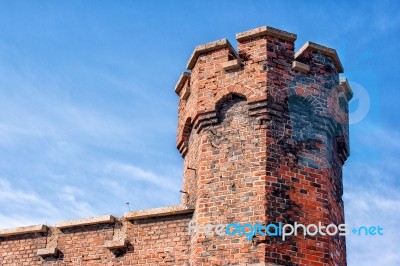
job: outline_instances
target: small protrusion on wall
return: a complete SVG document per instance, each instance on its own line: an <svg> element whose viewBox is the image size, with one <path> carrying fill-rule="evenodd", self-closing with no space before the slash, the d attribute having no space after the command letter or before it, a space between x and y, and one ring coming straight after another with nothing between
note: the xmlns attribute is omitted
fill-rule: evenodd
<svg viewBox="0 0 400 266"><path fill-rule="evenodd" d="M228 61L230 59L229 57L239 58L238 54L226 38L212 42L200 45L195 48L187 64L187 68L188 70L192 70L196 64L198 59L202 54L211 52L223 49L228 49L227 57Z"/></svg>
<svg viewBox="0 0 400 266"><path fill-rule="evenodd" d="M177 143L177 148L180 152L183 158L185 156L188 150L188 145L190 136L192 129L192 121L190 117L189 116L186 120L185 124L184 124L181 132L179 133Z"/></svg>
<svg viewBox="0 0 400 266"><path fill-rule="evenodd" d="M188 72L183 72L180 77L175 87L175 91L178 96L183 100L185 100L189 97L190 93L190 88L189 84L190 78L190 73Z"/></svg>
<svg viewBox="0 0 400 266"><path fill-rule="evenodd" d="M105 241L105 247L111 250L120 249L126 249L129 243L130 242L126 239L112 239L114 240L109 240Z"/></svg>
<svg viewBox="0 0 400 266"><path fill-rule="evenodd" d="M177 145L177 149L178 149L180 153L183 158L185 157L188 151L188 141L182 141Z"/></svg>
<svg viewBox="0 0 400 266"><path fill-rule="evenodd" d="M38 256L45 257L56 257L58 256L60 252L58 248L57 249L59 236L61 232L59 228L54 227L50 227L48 231L48 234L46 242L46 247L41 249L38 249L37 254Z"/></svg>
<svg viewBox="0 0 400 266"><path fill-rule="evenodd" d="M310 70L310 66L306 64L296 61L293 61L292 65L292 69L296 71L303 72L301 73L307 74Z"/></svg>
<svg viewBox="0 0 400 266"><path fill-rule="evenodd" d="M320 53L327 57L331 59L338 73L342 73L345 71L344 70L338 55L335 49L334 49L324 46L308 41L307 43L302 46L298 52L296 52L295 56L295 60L300 61L304 60L303 57L307 52L315 52Z"/></svg>
<svg viewBox="0 0 400 266"><path fill-rule="evenodd" d="M46 257L57 257L59 253L59 250L55 247L51 247L47 248L47 247L42 249L38 249L37 254L37 256Z"/></svg>
<svg viewBox="0 0 400 266"><path fill-rule="evenodd" d="M353 93L349 83L347 79L348 78L342 77L340 79L340 85L342 89L344 94L345 94L347 101L350 101L353 96Z"/></svg>
<svg viewBox="0 0 400 266"><path fill-rule="evenodd" d="M241 65L241 59L239 58L237 59L231 60L222 64L223 69L226 71L232 70L240 67Z"/></svg>
<svg viewBox="0 0 400 266"><path fill-rule="evenodd" d="M119 257L126 253L129 243L127 236L127 223L124 218L115 222L113 236L111 240L106 240L104 246L112 252L113 252L115 256Z"/></svg>

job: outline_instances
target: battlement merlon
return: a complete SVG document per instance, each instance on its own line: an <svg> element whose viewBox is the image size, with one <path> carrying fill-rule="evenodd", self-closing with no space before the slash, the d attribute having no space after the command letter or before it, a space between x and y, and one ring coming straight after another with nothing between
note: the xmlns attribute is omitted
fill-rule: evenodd
<svg viewBox="0 0 400 266"><path fill-rule="evenodd" d="M329 58L332 60L338 74L339 73L343 73L344 69L337 53L335 49L331 48L318 44L308 41L303 45L295 55L295 60L300 60L298 61L302 62L302 57L308 52L315 52L320 53Z"/></svg>
<svg viewBox="0 0 400 266"><path fill-rule="evenodd" d="M226 38L203 44L196 47L190 57L186 66L188 70L193 70L198 60L201 55L222 50L226 50L226 59L222 67L225 70L230 70L239 67L241 59L236 51L230 43ZM239 53L240 51L240 43L248 41L259 37L266 36L279 39L286 42L293 43L297 38L296 34L291 33L287 32L267 26L263 26L258 28L236 34L236 38L239 43Z"/></svg>
<svg viewBox="0 0 400 266"><path fill-rule="evenodd" d="M348 78L342 77L340 79L340 84L343 89L343 91L346 97L347 101L349 101L351 100L353 96L353 92L347 79Z"/></svg>
<svg viewBox="0 0 400 266"><path fill-rule="evenodd" d="M191 71L194 67L200 55L206 53L218 50L224 49L228 49L229 53L235 58L239 58L238 54L226 38L212 42L200 45L195 48L187 64L187 69Z"/></svg>
<svg viewBox="0 0 400 266"><path fill-rule="evenodd" d="M184 99L185 98L184 95L185 94L187 90L183 91L183 93L181 97L181 93L185 86L188 87L187 82L189 81L190 77L190 73L188 72L183 72L180 77L175 87L175 93L179 96Z"/></svg>
<svg viewBox="0 0 400 266"><path fill-rule="evenodd" d="M263 36L267 39L275 39L288 44L288 49L292 48L298 35L267 26L261 27L236 34L236 38L239 43L238 52L232 46L227 39L223 39L203 44L196 47L193 52L187 64L187 69L193 72L199 58L203 55L216 53L214 57L210 57L204 62L207 64L217 64L213 69L214 72L225 70L225 72L232 70L238 69L242 66L245 68L251 67L245 64L241 64L243 60L242 55L246 53L245 48L250 43L254 42L254 45ZM344 70L336 50L313 42L307 41L292 58L288 53L286 60L294 60L290 63L293 71L298 71L308 75L312 62L313 53L318 53L332 60L333 65L337 73L343 73ZM180 98L186 100L190 94L190 86L192 82L190 80L191 72L184 72L181 76L175 88L175 92L180 96ZM261 57L257 60L262 60L262 55L266 61L271 60L276 61L280 59L268 57L257 51L252 51L259 54L253 54L252 56ZM271 64L266 64L274 66L275 62ZM193 77L196 81L197 76ZM211 72L206 74L212 75Z"/></svg>

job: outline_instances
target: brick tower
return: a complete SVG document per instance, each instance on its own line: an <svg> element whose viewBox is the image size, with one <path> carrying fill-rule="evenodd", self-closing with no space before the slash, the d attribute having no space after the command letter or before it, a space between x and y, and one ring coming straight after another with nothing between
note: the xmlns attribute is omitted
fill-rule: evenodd
<svg viewBox="0 0 400 266"><path fill-rule="evenodd" d="M263 223L304 224L340 224L345 223L342 196L342 166L349 154L348 135L348 102L353 95L346 79L339 79L339 73L343 73L343 68L335 50L308 41L296 54L293 47L297 35L268 27L260 28L237 34L238 53L225 38L196 47L187 65L188 72L182 73L175 90L179 97L179 111L177 147L184 159L183 197L181 202L194 206L193 221L197 224ZM244 237L220 236L209 236L202 233L190 237L190 265L346 265L345 236L333 236L318 234L314 236L293 235L283 241L280 237L254 235L250 241Z"/></svg>
<svg viewBox="0 0 400 266"><path fill-rule="evenodd" d="M244 231L242 236L208 234L206 228L198 234L192 234L189 225L246 224L283 225L338 225L344 223L342 195L342 166L349 154L348 137L348 102L352 95L348 82L338 76L343 69L335 50L308 41L296 54L293 47L296 35L268 27L263 27L237 34L238 52L224 39L196 47L187 65L190 72L182 73L175 90L179 97L179 112L177 146L184 159L182 204L150 209L129 211L122 216L104 215L60 222L52 226L42 224L18 228L0 229L0 265L166 265L170 266L247 265L346 265L345 237L338 235L318 234L303 236L301 229L296 237L267 236L258 231L254 234Z"/></svg>

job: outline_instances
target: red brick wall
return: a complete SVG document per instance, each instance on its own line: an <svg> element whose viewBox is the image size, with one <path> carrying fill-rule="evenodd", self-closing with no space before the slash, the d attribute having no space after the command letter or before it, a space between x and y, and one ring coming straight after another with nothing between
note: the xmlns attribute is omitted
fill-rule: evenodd
<svg viewBox="0 0 400 266"><path fill-rule="evenodd" d="M46 244L46 236L41 233L37 234L29 234L9 237L5 238L0 238L0 265L14 266L27 265L40 265L39 259L36 254L37 249L44 247Z"/></svg>
<svg viewBox="0 0 400 266"><path fill-rule="evenodd" d="M263 177L265 173L265 148L266 130L255 118L249 116L249 107L245 99L235 95L230 95L218 109L217 118L222 122L203 131L202 138L202 147L200 155L200 162L199 175L197 181L198 185L195 218L199 223L226 224L237 222L241 224L265 220L264 199L264 186ZM235 264L256 263L264 261L262 248L254 245L243 237L239 238L228 236L222 237L218 236L208 237L202 235L192 237L192 249L191 260L198 265L213 263Z"/></svg>
<svg viewBox="0 0 400 266"><path fill-rule="evenodd" d="M166 217L141 219L132 222L126 221L127 227L127 238L130 243L125 254L117 256L104 246L106 240L111 240L113 237L114 224L108 224L76 227L62 230L59 234L57 244L60 254L56 257L52 257L42 258L37 256L37 250L46 247L46 234L35 235L31 234L12 237L0 238L0 265L13 265L17 266L24 265L122 265L182 265L189 260L189 247L188 224L191 218L191 214Z"/></svg>
<svg viewBox="0 0 400 266"><path fill-rule="evenodd" d="M134 250L132 254L132 265L182 265L189 260L189 252L190 248L188 230L188 224L191 219L192 214L188 215L183 215L161 218L153 218L138 220L133 224L129 231L130 238L135 240L132 243Z"/></svg>

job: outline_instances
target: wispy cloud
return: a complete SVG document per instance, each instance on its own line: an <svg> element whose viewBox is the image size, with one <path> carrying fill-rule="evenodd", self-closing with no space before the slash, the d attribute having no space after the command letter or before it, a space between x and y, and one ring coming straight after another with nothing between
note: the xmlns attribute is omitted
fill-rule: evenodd
<svg viewBox="0 0 400 266"><path fill-rule="evenodd" d="M348 261L349 265L363 265L367 266L382 265L395 265L400 261L400 257L397 246L393 243L397 243L400 236L400 232L397 228L400 220L400 214L397 213L400 208L400 197L395 189L381 189L382 186L378 186L380 189L372 189L374 187L359 185L357 189L348 189L344 196L346 217L346 224L356 227L363 226L379 226L383 227L384 236L355 236L350 234L347 238L348 252ZM364 178L368 179L369 177L367 173L364 173Z"/></svg>
<svg viewBox="0 0 400 266"><path fill-rule="evenodd" d="M372 160L364 160L361 158L351 158L349 163L344 167L344 198L346 223L353 227L366 226L380 226L384 228L384 236L365 236L363 237L351 235L347 237L348 251L347 253L349 265L363 265L367 266L380 265L397 265L400 261L400 256L397 250L398 239L400 239L400 232L397 228L400 221L400 195L397 190L400 184L398 170L400 169L399 154L398 148L399 144L398 139L399 135L394 128L385 128L379 127L375 124L363 124L363 131L366 134L359 134L357 140L357 146L353 146L356 153L367 151L374 154L367 158L376 158Z"/></svg>
<svg viewBox="0 0 400 266"><path fill-rule="evenodd" d="M6 78L0 78L0 104L2 108L0 115L0 177L0 228L41 223L53 224L57 221L107 213L120 215L127 210L126 202L131 202L132 208L146 208L178 203L180 194L178 192L181 180L181 173L173 165L166 171L162 171L167 165L164 160L165 156L161 150L147 148L148 144L155 145L152 140L176 125L163 123L149 123L148 118L137 116L135 109L123 114L118 110L104 109L102 99L95 98L91 101L72 100L73 94L70 81L64 77L50 72L38 72L32 65L21 58L22 67L16 68L0 64L0 76ZM99 78L103 76L94 69L83 68L87 75ZM146 156L154 158L159 164L149 165L141 160ZM148 93L138 93L139 98L144 102L151 100ZM119 89L119 93L131 95L131 90ZM107 79L115 83L116 78L105 75ZM138 164L131 163L132 160L139 160ZM164 108L166 104L160 104L160 108ZM165 145L156 145L162 149ZM124 86L120 83L115 85Z"/></svg>
<svg viewBox="0 0 400 266"><path fill-rule="evenodd" d="M40 196L33 191L26 188L15 188L9 181L4 178L0 178L0 225L2 228L7 227L11 227L23 225L28 225L34 223L45 223L47 218L48 220L60 217L58 209L48 200Z"/></svg>
<svg viewBox="0 0 400 266"><path fill-rule="evenodd" d="M107 175L112 176L118 176L122 178L125 178L134 184L137 183L147 183L154 187L160 187L172 191L176 190L177 186L181 181L178 176L172 177L157 175L150 171L145 170L133 165L125 164L117 162L112 162L106 165L105 165L103 169Z"/></svg>

